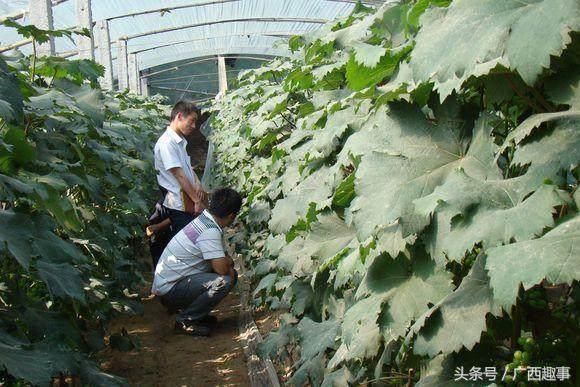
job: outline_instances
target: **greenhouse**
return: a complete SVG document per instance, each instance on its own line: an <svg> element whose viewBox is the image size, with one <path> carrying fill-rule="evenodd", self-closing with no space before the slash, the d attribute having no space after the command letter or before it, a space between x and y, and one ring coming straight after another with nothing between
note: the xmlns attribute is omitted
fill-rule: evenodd
<svg viewBox="0 0 580 387"><path fill-rule="evenodd" d="M576 0L89 0L0 0L0 386L577 386L580 382L580 190L580 2Z"/></svg>

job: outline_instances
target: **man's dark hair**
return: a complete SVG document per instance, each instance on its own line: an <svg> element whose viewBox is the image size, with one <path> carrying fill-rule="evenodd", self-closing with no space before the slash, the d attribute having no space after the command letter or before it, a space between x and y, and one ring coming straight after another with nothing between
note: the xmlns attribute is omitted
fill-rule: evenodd
<svg viewBox="0 0 580 387"><path fill-rule="evenodd" d="M178 101L174 106L171 112L170 121L173 121L179 113L186 117L194 113L198 119L201 115L201 111L193 102L189 101Z"/></svg>
<svg viewBox="0 0 580 387"><path fill-rule="evenodd" d="M211 214L221 218L223 218L233 213L237 214L240 210L242 203L242 198L238 192L230 188L220 188L213 192L211 195L209 203L209 211Z"/></svg>

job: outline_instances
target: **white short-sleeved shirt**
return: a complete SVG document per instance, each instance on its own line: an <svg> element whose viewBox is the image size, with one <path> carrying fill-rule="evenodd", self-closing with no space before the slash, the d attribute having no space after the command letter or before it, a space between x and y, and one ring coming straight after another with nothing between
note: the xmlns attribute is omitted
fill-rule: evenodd
<svg viewBox="0 0 580 387"><path fill-rule="evenodd" d="M163 204L168 208L184 211L184 207L180 192L181 192L181 187L178 181L169 170L176 167L181 167L187 178L194 184L199 183L199 179L193 171L190 158L186 151L187 143L185 139L169 127L158 140L154 149L155 168L157 172L157 176L158 184L163 187L168 191Z"/></svg>
<svg viewBox="0 0 580 387"><path fill-rule="evenodd" d="M222 230L209 212L205 209L199 216L187 225L173 237L163 252L156 267L152 289L152 293L160 296L169 292L175 283L181 279L190 275L199 273L212 272L211 260L225 257L222 235Z"/></svg>

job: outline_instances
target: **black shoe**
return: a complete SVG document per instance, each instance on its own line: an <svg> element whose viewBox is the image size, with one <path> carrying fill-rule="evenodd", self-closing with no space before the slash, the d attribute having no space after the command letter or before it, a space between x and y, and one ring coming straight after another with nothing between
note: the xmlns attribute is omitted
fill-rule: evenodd
<svg viewBox="0 0 580 387"><path fill-rule="evenodd" d="M176 332L190 335L195 336L210 336L210 331L209 327L200 324L196 322L183 322L175 321L175 328Z"/></svg>
<svg viewBox="0 0 580 387"><path fill-rule="evenodd" d="M218 320L216 316L208 314L195 322L205 325L213 325L217 324Z"/></svg>

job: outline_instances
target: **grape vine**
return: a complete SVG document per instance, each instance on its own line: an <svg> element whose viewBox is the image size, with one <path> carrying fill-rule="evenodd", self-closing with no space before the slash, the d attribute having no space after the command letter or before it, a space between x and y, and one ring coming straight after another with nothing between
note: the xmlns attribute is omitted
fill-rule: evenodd
<svg viewBox="0 0 580 387"><path fill-rule="evenodd" d="M409 377L423 387L493 382L476 373L456 382L457 370L496 369L496 384L524 383L532 367L566 367L570 374L560 373L560 382L572 384L577 380L578 312L580 223L578 190L580 143L580 6L577 1L441 1L419 0L391 2L375 10L358 5L349 17L329 24L309 35L293 37L288 44L295 53L290 60L277 59L259 69L241 74L238 88L217 104L211 139L217 147L216 184L228 184L245 193L247 209L242 215L244 227L235 239L254 275L256 303L283 310L280 329L270 334L262 348L263 353L289 362L293 370L288 385L340 385L375 382L406 383ZM515 368L520 374L508 377Z"/></svg>

